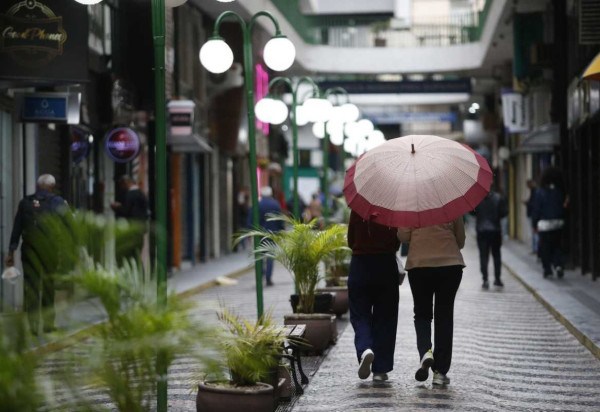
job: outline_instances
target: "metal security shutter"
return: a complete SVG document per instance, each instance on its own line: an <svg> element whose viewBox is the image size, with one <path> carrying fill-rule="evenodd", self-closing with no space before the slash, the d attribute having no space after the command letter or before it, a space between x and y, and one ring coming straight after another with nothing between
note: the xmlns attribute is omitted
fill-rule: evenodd
<svg viewBox="0 0 600 412"><path fill-rule="evenodd" d="M600 1L596 0L579 0L579 43L585 45L596 44L600 44Z"/></svg>

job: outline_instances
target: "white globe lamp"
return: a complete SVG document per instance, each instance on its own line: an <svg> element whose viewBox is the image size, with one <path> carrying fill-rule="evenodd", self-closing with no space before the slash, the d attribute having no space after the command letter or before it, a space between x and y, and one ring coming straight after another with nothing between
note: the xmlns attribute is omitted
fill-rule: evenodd
<svg viewBox="0 0 600 412"><path fill-rule="evenodd" d="M338 146L342 145L344 142L344 136L343 129L337 129L332 132L334 133L330 133L330 142L335 145Z"/></svg>
<svg viewBox="0 0 600 412"><path fill-rule="evenodd" d="M373 124L370 120L366 119L362 119L357 122L357 123L363 136L365 137L369 135L374 129L374 125Z"/></svg>
<svg viewBox="0 0 600 412"><path fill-rule="evenodd" d="M264 49L263 56L266 65L274 71L284 71L291 67L295 59L296 51L292 42L286 36L276 36L267 42Z"/></svg>
<svg viewBox="0 0 600 412"><path fill-rule="evenodd" d="M345 103L340 107L343 113L343 117L345 122L355 122L359 119L360 115L360 112L357 106L351 103Z"/></svg>
<svg viewBox="0 0 600 412"><path fill-rule="evenodd" d="M295 122L297 126L302 126L306 125L309 121L306 109L303 105L297 105L296 108L296 115Z"/></svg>
<svg viewBox="0 0 600 412"><path fill-rule="evenodd" d="M100 3L103 0L76 0L76 2L77 2L84 5L92 5Z"/></svg>
<svg viewBox="0 0 600 412"><path fill-rule="evenodd" d="M325 124L322 122L315 122L312 127L312 131L315 136L320 139L323 139L325 136Z"/></svg>
<svg viewBox="0 0 600 412"><path fill-rule="evenodd" d="M333 107L330 101L326 99L318 98L308 98L304 103L304 107L306 108L309 121L314 122L327 122L330 118Z"/></svg>
<svg viewBox="0 0 600 412"><path fill-rule="evenodd" d="M286 104L280 100L267 97L260 100L255 106L255 112L256 116L261 122L275 124L281 124L287 119L289 112Z"/></svg>
<svg viewBox="0 0 600 412"><path fill-rule="evenodd" d="M344 133L351 139L356 139L360 137L362 137L362 132L360 127L357 122L351 122L345 124Z"/></svg>
<svg viewBox="0 0 600 412"><path fill-rule="evenodd" d="M202 47L199 55L201 63L209 72L217 74L224 73L230 68L233 63L234 58L232 50L222 38L215 37L208 40Z"/></svg>

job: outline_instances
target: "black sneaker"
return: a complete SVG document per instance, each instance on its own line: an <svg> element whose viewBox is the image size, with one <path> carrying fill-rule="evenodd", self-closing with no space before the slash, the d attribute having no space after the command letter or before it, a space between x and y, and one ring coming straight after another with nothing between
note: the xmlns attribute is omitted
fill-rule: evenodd
<svg viewBox="0 0 600 412"><path fill-rule="evenodd" d="M486 289L485 290L489 289L489 282L486 280L484 280L482 285L482 289Z"/></svg>
<svg viewBox="0 0 600 412"><path fill-rule="evenodd" d="M499 279L496 279L494 282L494 286L500 287L504 287L504 286L503 282Z"/></svg>
<svg viewBox="0 0 600 412"><path fill-rule="evenodd" d="M274 283L271 281L267 281L266 284L266 286L271 287L269 286L274 286Z"/></svg>

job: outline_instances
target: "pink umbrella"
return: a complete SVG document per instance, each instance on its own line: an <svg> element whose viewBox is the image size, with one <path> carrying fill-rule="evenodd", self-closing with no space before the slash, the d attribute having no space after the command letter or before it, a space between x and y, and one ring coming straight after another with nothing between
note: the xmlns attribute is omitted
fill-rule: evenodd
<svg viewBox="0 0 600 412"><path fill-rule="evenodd" d="M468 146L445 138L427 135L410 135L388 141L362 155L346 173L344 188L344 194L349 207L364 219L392 227L422 227L449 222L474 209L490 190L493 176L487 161Z"/></svg>

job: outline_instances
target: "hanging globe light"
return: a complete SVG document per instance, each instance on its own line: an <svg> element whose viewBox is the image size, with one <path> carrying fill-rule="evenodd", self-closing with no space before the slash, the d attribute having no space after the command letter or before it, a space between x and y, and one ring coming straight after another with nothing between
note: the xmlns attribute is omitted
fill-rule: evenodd
<svg viewBox="0 0 600 412"><path fill-rule="evenodd" d="M255 106L255 115L261 122L273 124L281 124L287 119L289 112L286 104L280 100L267 97L260 100Z"/></svg>
<svg viewBox="0 0 600 412"><path fill-rule="evenodd" d="M233 63L234 58L232 50L222 38L218 37L213 37L202 46L199 56L202 64L209 72L217 74L223 73L229 69Z"/></svg>
<svg viewBox="0 0 600 412"><path fill-rule="evenodd" d="M357 122L357 123L363 136L365 137L369 135L374 129L374 125L373 124L370 120L366 119L362 119Z"/></svg>
<svg viewBox="0 0 600 412"><path fill-rule="evenodd" d="M309 98L303 104L307 111L307 115L310 122L325 122L329 120L333 106L329 100L320 98Z"/></svg>
<svg viewBox="0 0 600 412"><path fill-rule="evenodd" d="M360 115L360 112L357 106L351 103L346 103L341 106L340 107L343 113L343 117L345 122L355 122L359 119Z"/></svg>
<svg viewBox="0 0 600 412"><path fill-rule="evenodd" d="M317 122L313 124L312 131L315 136L320 139L323 139L325 136L325 124L322 122Z"/></svg>
<svg viewBox="0 0 600 412"><path fill-rule="evenodd" d="M100 3L103 0L74 0L77 2L84 5L92 5Z"/></svg>
<svg viewBox="0 0 600 412"><path fill-rule="evenodd" d="M306 125L309 121L306 109L303 105L300 105L296 106L296 116L295 121L297 126L302 126Z"/></svg>
<svg viewBox="0 0 600 412"><path fill-rule="evenodd" d="M269 40L265 46L263 53L263 57L266 65L274 71L283 71L291 67L294 61L296 53L295 47L291 41L285 36L276 36Z"/></svg>

